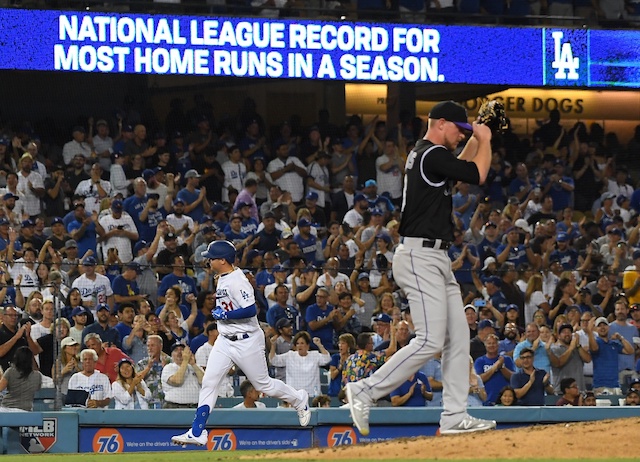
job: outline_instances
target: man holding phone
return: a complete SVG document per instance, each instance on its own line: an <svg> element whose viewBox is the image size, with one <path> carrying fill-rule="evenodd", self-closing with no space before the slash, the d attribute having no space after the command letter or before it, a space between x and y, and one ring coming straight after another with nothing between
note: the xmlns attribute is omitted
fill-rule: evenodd
<svg viewBox="0 0 640 462"><path fill-rule="evenodd" d="M132 248L132 242L136 242L139 238L138 230L131 216L127 214L123 214L123 201L116 199L111 203L111 214L103 216L100 220L100 224L105 231L103 238L103 251L104 259L106 260L108 248L117 248L120 258L123 263L128 263L133 259Z"/></svg>

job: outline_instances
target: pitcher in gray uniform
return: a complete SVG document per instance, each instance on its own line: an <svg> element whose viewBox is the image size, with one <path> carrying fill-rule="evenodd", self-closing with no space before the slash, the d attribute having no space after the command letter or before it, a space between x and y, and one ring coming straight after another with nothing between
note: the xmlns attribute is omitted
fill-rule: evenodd
<svg viewBox="0 0 640 462"><path fill-rule="evenodd" d="M369 410L376 400L384 397L420 368L438 352L442 350L443 405L439 433L443 435L495 429L496 422L474 418L466 412L469 378L469 338L460 289L451 270L451 262L447 253L453 239L452 201L451 190L456 181L482 185L486 179L491 160L491 129L476 122L469 125L465 108L451 100L437 104L430 112L427 133L409 154L406 161L401 220L399 232L402 237L393 259L394 279L407 295L415 328L416 336L407 346L399 350L374 374L367 379L347 384L346 393L353 421L362 435L369 435ZM452 153L466 136L466 132L474 132L460 155L456 158Z"/></svg>

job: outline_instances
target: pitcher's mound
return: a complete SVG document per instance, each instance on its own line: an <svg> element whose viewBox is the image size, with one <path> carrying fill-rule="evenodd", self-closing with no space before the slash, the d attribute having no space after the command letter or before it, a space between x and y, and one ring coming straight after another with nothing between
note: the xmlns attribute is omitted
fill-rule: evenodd
<svg viewBox="0 0 640 462"><path fill-rule="evenodd" d="M640 417L632 418L573 423L532 426L462 435L400 439L379 443L285 452L269 452L264 458L286 459L291 458L332 460L330 459L396 459L400 460L421 459L521 459L529 458L549 459L637 458L638 436L640 429Z"/></svg>

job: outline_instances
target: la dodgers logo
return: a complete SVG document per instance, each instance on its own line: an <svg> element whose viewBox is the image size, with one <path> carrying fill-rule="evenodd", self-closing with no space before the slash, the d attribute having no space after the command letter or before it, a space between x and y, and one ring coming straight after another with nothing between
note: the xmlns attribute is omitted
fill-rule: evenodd
<svg viewBox="0 0 640 462"><path fill-rule="evenodd" d="M572 48L569 42L561 43L564 36L562 31L555 31L551 34L554 41L554 60L552 63L552 67L557 70L555 78L559 80L576 80L580 77L577 71L579 68L579 57L574 58Z"/></svg>

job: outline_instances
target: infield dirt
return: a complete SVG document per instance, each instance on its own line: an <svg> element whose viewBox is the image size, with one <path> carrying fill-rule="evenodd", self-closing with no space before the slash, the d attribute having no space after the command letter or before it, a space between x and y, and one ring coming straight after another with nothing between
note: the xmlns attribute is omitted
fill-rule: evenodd
<svg viewBox="0 0 640 462"><path fill-rule="evenodd" d="M425 437L391 440L387 442L305 450L299 451L271 452L259 458L278 459L322 459L326 460L339 459L363 460L390 459L404 460L419 459L537 459L591 459L604 458L609 459L638 457L637 447L638 435L640 431L640 417L633 418L562 424L539 425L479 433L441 437Z"/></svg>

